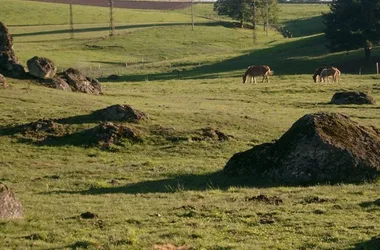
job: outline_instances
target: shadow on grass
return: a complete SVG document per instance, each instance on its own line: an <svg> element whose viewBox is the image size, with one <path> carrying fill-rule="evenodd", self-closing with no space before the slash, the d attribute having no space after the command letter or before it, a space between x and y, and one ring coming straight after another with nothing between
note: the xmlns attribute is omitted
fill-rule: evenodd
<svg viewBox="0 0 380 250"><path fill-rule="evenodd" d="M221 171L202 175L191 174L178 176L172 178L148 181L144 181L124 186L97 188L91 188L87 190L79 191L57 191L45 193L43 194L49 194L53 193L60 194L71 194L94 195L111 194L116 193L133 194L156 193L172 193L182 191L203 191L217 189L222 190L226 190L231 187L269 187L278 186L278 184L272 182L264 179L255 178L251 176L241 177L234 177L228 176Z"/></svg>
<svg viewBox="0 0 380 250"><path fill-rule="evenodd" d="M355 247L350 250L379 250L380 248L380 236L374 236L376 237L372 237L370 240L358 243L354 246Z"/></svg>
<svg viewBox="0 0 380 250"><path fill-rule="evenodd" d="M96 111L90 114L74 116L65 118L55 119L50 119L53 121L57 123L64 124L80 124L93 123L97 123L105 120L100 119ZM0 136L5 136L14 135L22 132L26 130L31 123L27 123L25 124L18 125L12 126L1 126L0 129Z"/></svg>
<svg viewBox="0 0 380 250"><path fill-rule="evenodd" d="M363 202L359 204L362 208L366 208L374 206L376 206L380 207L380 198L374 201L371 201Z"/></svg>
<svg viewBox="0 0 380 250"><path fill-rule="evenodd" d="M174 23L155 23L139 24L123 25L115 26L115 30L125 30L139 28L165 27L177 26L186 25L190 25L189 23L183 22L178 22ZM14 37L35 36L45 35L62 34L68 34L72 31L69 29L62 29L60 30L56 30L44 31L24 33L15 34L11 35ZM76 33L97 32L102 31L109 31L109 26L103 26L101 27L81 28L77 28L73 31ZM235 25L231 22L215 21L212 22L197 23L197 26L222 26L231 28Z"/></svg>
<svg viewBox="0 0 380 250"><path fill-rule="evenodd" d="M327 65L331 64L337 59L336 57L320 58L320 54L327 54L327 50L323 46L326 38L322 35L310 37L279 44L269 48L255 50L243 55L222 61L217 63L202 65L188 70L178 68L168 72L152 74L140 74L120 76L119 81L132 81L161 80L186 79L208 79L224 77L227 75L230 77L240 76L249 65L269 65L276 75L310 74L310 78L316 69L322 65ZM235 72L239 70L241 72Z"/></svg>
<svg viewBox="0 0 380 250"><path fill-rule="evenodd" d="M284 28L290 31L293 37L298 37L309 36L317 34L322 33L325 26L323 23L322 15L309 18L305 19L301 19L291 20L284 23L285 24Z"/></svg>

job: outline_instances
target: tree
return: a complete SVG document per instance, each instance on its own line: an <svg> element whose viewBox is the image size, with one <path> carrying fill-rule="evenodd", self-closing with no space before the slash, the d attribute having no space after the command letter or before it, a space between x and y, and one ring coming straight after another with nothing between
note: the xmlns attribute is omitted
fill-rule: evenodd
<svg viewBox="0 0 380 250"><path fill-rule="evenodd" d="M277 6L277 0L217 0L214 5L214 11L216 11L218 15L228 16L229 17L240 22L240 26L243 28L245 22L250 22L253 20L252 15L252 9L255 2L256 7L255 16L255 22L266 24L266 14L267 16L266 4L268 1L268 12L269 14L268 19L269 23L277 23L277 14L279 10Z"/></svg>
<svg viewBox="0 0 380 250"><path fill-rule="evenodd" d="M369 58L371 55L372 44L377 43L380 39L380 0L336 0L330 5L331 12L323 15L324 21L326 26L325 33L329 43L327 47L332 51L347 51L360 48L364 48L366 57Z"/></svg>

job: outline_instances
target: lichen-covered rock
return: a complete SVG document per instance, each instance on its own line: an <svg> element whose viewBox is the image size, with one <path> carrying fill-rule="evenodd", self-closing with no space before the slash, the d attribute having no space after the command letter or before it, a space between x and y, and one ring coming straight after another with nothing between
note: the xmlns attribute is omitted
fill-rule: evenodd
<svg viewBox="0 0 380 250"><path fill-rule="evenodd" d="M86 76L82 73L75 69L71 68L69 68L64 72L58 75L62 78L62 79L68 83L72 90L72 91L93 94L102 94L102 89L101 85L97 79L91 78Z"/></svg>
<svg viewBox="0 0 380 250"><path fill-rule="evenodd" d="M376 104L374 98L367 94L362 92L357 92L354 91L350 92L338 92L333 95L331 102L333 104L341 105L344 104Z"/></svg>
<svg viewBox="0 0 380 250"><path fill-rule="evenodd" d="M5 88L9 87L8 83L5 77L1 74L0 75L0 88Z"/></svg>
<svg viewBox="0 0 380 250"><path fill-rule="evenodd" d="M57 76L50 79L44 79L42 83L51 88L54 88L59 90L68 91L72 91L71 87L69 85L65 80Z"/></svg>
<svg viewBox="0 0 380 250"><path fill-rule="evenodd" d="M86 131L86 134L90 137L93 142L99 144L103 146L108 146L112 144L116 144L119 143L122 138L125 138L130 140L136 142L141 140L137 133L130 128L127 127L122 125L117 125L113 123L109 122L105 122L103 123L102 123L96 127Z"/></svg>
<svg viewBox="0 0 380 250"><path fill-rule="evenodd" d="M94 112L93 113L94 116L98 117L102 120L109 121L119 121L134 122L138 122L138 121L147 117L143 112L134 109L129 105L113 105L104 109L98 110Z"/></svg>
<svg viewBox="0 0 380 250"><path fill-rule="evenodd" d="M0 22L0 71L5 74L5 73L13 76L14 77L21 77L25 76L25 70L23 66L22 66L13 49L13 40L10 34L9 33L8 29L4 23Z"/></svg>
<svg viewBox="0 0 380 250"><path fill-rule="evenodd" d="M23 218L23 211L21 203L18 200L15 196L13 192L4 184L0 182L0 219L18 219Z"/></svg>
<svg viewBox="0 0 380 250"><path fill-rule="evenodd" d="M44 57L40 57L34 56L34 57L28 60L27 63L29 74L41 79L46 79L53 78L57 72L57 68L53 62L49 59Z"/></svg>
<svg viewBox="0 0 380 250"><path fill-rule="evenodd" d="M41 119L35 122L32 122L23 126L23 131L22 131L25 136L32 137L38 139L44 139L49 136L60 136L65 135L66 131L63 125L52 119Z"/></svg>
<svg viewBox="0 0 380 250"><path fill-rule="evenodd" d="M376 179L380 174L380 130L373 127L362 126L345 115L334 113L317 113L306 115L300 119L276 142L259 145L247 151L235 154L226 164L224 172L231 175L243 175L250 174L261 177L266 177L281 182L299 184L310 184L324 182L359 182Z"/></svg>

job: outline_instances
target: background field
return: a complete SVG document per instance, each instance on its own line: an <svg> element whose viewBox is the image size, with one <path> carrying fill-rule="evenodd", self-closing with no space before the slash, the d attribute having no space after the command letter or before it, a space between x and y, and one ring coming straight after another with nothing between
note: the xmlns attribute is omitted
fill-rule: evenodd
<svg viewBox="0 0 380 250"><path fill-rule="evenodd" d="M379 199L380 182L357 185L348 184L301 187L267 183L249 178L229 178L221 172L228 159L235 153L278 138L298 119L306 114L320 111L343 112L362 124L380 126L380 106L352 105L337 106L328 104L333 94L341 90L357 90L369 92L376 100L380 100L380 77L376 75L373 62L364 64L362 51L330 54L325 48L320 13L330 10L326 5L281 5L280 25L294 33L294 38L286 39L273 29L267 35L259 28L257 44L253 44L251 29L238 29L231 20L215 17L210 4L196 5L196 30L191 30L189 10L163 11L116 10L116 36L108 37L108 8L74 6L75 39L69 39L68 6L15 0L2 0L1 21L7 24L14 37L16 53L23 62L36 55L50 57L62 70L73 67L100 79L104 87L104 96L94 96L78 93L68 93L40 86L31 81L22 81L9 78L10 88L0 90L0 151L0 180L14 190L24 206L25 220L0 221L0 249L151 249L154 244L172 243L198 249L379 249L380 206L373 201ZM127 104L146 113L149 119L138 124L127 124L140 132L144 140L134 144L126 141L107 150L85 144L89 140L76 133L95 126L98 122L81 120L81 116L114 104ZM13 127L43 118L71 118L70 131L72 135L60 140L40 142L11 131ZM241 84L241 75L250 64L268 64L276 72L269 83ZM316 67L327 64L337 65L343 72L341 84L313 84L311 77ZM223 142L212 140L193 141L194 130L211 126L233 136L232 140ZM280 197L284 202L279 205L254 202L248 199L259 194ZM79 215L88 210L99 216L91 220L80 219ZM119 74L120 80L111 82L106 79L111 74ZM273 219L273 224L259 223L266 218ZM360 66L365 74L357 75ZM379 49L374 48L374 61Z"/></svg>

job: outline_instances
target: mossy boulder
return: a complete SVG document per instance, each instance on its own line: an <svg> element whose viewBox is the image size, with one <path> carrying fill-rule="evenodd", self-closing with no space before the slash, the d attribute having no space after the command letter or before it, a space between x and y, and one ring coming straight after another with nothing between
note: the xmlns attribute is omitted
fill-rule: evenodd
<svg viewBox="0 0 380 250"><path fill-rule="evenodd" d="M43 57L34 56L34 57L28 60L27 63L29 74L41 79L49 79L54 77L57 71L57 67L55 65L53 61L47 58Z"/></svg>
<svg viewBox="0 0 380 250"><path fill-rule="evenodd" d="M332 96L331 104L341 105L346 104L358 104L356 105L365 104L376 104L376 103L373 97L363 92L350 91L348 92L339 92L335 93L333 97Z"/></svg>
<svg viewBox="0 0 380 250"><path fill-rule="evenodd" d="M256 146L249 150L235 154L226 164L224 172L229 175L250 175L268 178L282 183L305 184L347 182L359 182L373 180L380 176L380 130L374 127L362 126L345 115L336 113L317 113L306 115L297 121L280 139L273 143L267 143Z"/></svg>
<svg viewBox="0 0 380 250"><path fill-rule="evenodd" d="M77 70L72 68L70 68L65 71L57 75L66 82L67 82L73 92L80 92L97 95L102 94L102 87L98 80L94 78L89 77Z"/></svg>
<svg viewBox="0 0 380 250"><path fill-rule="evenodd" d="M142 119L146 119L147 117L145 113L141 111L137 110L133 108L129 105L122 105L116 104L118 105L113 105L101 110L94 111L92 115L99 118L101 120L110 121L114 121L137 122Z"/></svg>

